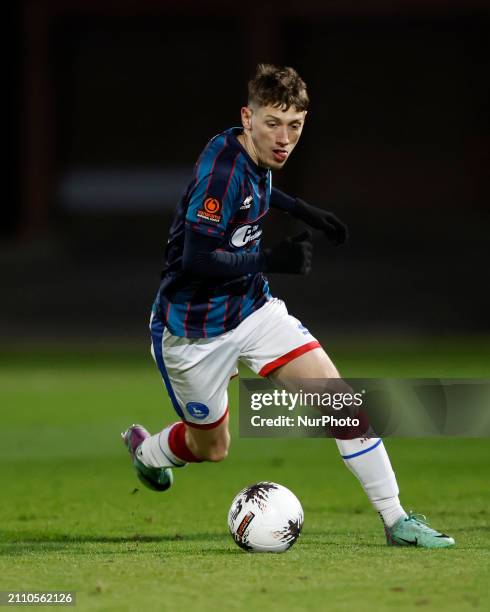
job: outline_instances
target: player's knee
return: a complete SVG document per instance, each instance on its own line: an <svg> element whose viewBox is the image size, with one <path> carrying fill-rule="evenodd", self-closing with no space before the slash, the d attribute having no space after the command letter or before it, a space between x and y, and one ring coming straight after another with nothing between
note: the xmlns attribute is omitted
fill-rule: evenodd
<svg viewBox="0 0 490 612"><path fill-rule="evenodd" d="M190 427L186 429L186 440L191 451L198 459L205 461L218 462L224 460L227 456L230 443L230 435L228 429L227 420L214 429L204 431Z"/></svg>
<svg viewBox="0 0 490 612"><path fill-rule="evenodd" d="M199 459L206 461L215 462L219 462L223 460L227 457L228 453L228 444L221 442L216 442L211 444L200 447L196 449L196 454Z"/></svg>
<svg viewBox="0 0 490 612"><path fill-rule="evenodd" d="M228 445L214 445L208 449L207 452L206 460L212 462L218 462L222 461L227 457L228 453Z"/></svg>
<svg viewBox="0 0 490 612"><path fill-rule="evenodd" d="M205 461L218 462L223 460L227 457L230 441L229 434L211 441L199 441L195 444L194 453L200 459Z"/></svg>

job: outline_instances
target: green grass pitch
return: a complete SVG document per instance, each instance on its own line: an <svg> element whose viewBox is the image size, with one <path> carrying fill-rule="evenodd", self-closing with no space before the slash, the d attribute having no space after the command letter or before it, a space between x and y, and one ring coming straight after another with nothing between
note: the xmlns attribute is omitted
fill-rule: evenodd
<svg viewBox="0 0 490 612"><path fill-rule="evenodd" d="M386 548L381 524L352 474L343 466L333 440L253 440L237 438L235 417L232 421L233 442L228 460L220 464L193 465L177 472L173 489L160 495L144 489L136 479L118 434L130 423L141 422L154 431L174 417L155 366L143 351L46 349L37 353L5 350L0 354L0 409L1 415L0 590L76 590L78 610L249 610L258 608L276 610L490 610L488 595L490 475L490 457L488 439L386 440L386 444L398 477L404 507L427 514L432 524L456 537L457 547L446 551ZM332 356L345 376L409 376L490 377L490 362L484 341L386 345L346 345ZM227 532L226 517L231 500L241 487L259 480L275 480L292 489L303 503L306 523L300 541L285 555L250 555L237 548ZM238 384L231 383L230 408L236 406Z"/></svg>

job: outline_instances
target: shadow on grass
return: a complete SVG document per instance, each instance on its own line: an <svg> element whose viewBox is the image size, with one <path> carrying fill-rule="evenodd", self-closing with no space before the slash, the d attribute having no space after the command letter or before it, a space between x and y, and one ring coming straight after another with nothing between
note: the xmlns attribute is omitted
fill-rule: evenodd
<svg viewBox="0 0 490 612"><path fill-rule="evenodd" d="M33 551L40 550L57 550L66 549L73 545L96 544L114 544L128 547L128 551L133 551L139 543L148 544L170 543L179 542L183 544L201 542L206 545L231 541L229 534L198 533L181 535L177 533L164 535L160 534L141 534L127 535L73 534L59 533L43 534L32 531L18 532L14 533L0 530L0 555L9 555L22 554L27 550ZM217 549L213 546L212 550L218 554L223 553L226 549ZM118 548L118 552L123 552L124 548Z"/></svg>

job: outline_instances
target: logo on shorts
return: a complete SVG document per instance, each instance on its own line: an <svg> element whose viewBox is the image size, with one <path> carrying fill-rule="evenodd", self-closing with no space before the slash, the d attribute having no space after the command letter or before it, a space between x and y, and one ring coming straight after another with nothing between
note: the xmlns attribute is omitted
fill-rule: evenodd
<svg viewBox="0 0 490 612"><path fill-rule="evenodd" d="M310 333L308 329L301 323L299 323L298 328L301 332L302 330L303 335L309 335Z"/></svg>
<svg viewBox="0 0 490 612"><path fill-rule="evenodd" d="M202 208L197 211L197 216L203 219L214 222L219 223L221 219L221 215L219 213L221 206L220 202L216 198L208 197L204 202Z"/></svg>
<svg viewBox="0 0 490 612"><path fill-rule="evenodd" d="M186 404L186 408L191 417L202 420L206 418L209 414L209 408L205 404L197 402L190 402Z"/></svg>

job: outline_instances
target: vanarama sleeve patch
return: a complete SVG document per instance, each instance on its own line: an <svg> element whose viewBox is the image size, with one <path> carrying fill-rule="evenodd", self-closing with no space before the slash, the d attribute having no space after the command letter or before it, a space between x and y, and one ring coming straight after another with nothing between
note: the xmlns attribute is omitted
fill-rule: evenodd
<svg viewBox="0 0 490 612"><path fill-rule="evenodd" d="M218 223L221 221L221 210L222 206L218 199L211 197L209 197L204 200L203 207L197 210L197 217L211 222Z"/></svg>

